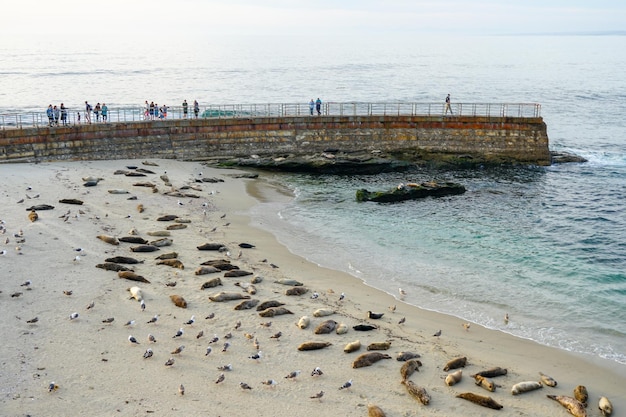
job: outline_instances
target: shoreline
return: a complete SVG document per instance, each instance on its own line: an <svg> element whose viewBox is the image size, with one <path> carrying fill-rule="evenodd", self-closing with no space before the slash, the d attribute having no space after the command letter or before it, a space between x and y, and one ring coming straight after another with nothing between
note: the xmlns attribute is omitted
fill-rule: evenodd
<svg viewBox="0 0 626 417"><path fill-rule="evenodd" d="M388 415L484 416L485 409L454 397L467 391L490 396L503 405L505 415L568 415L558 404L545 398L545 394L570 395L575 385L586 385L590 395L589 413L594 413L599 395L607 395L617 410L626 408L620 389L626 381L618 366L595 360L476 325L465 331L461 319L402 303L393 296L371 287L353 275L319 266L289 251L270 231L251 226L250 209L260 202L250 185L272 187L261 180L235 179L231 175L241 171L207 168L198 163L158 160L157 174L165 170L177 188L203 170L203 176L223 179L224 183L202 183L201 199L181 199L182 207L176 205L177 197L165 197L158 174L147 178L158 184L159 194L130 186L136 179L111 176L114 170L130 163L142 167L140 160L44 163L37 165L0 165L10 185L4 196L8 212L4 214L9 234L21 227L26 238L22 257L14 254L3 259L8 276L1 282L2 313L9 319L2 325L9 350L0 406L10 415L62 415L70 405L74 414L169 415L175 411L185 414L240 415L242 401L262 416L290 416L308 413L356 416L367 414L366 404L377 403ZM123 236L133 226L142 234L165 225L154 221L156 216L180 210L192 221L186 230L172 231L173 249L187 267L183 270L154 265L154 254L147 254L136 270L151 279L151 284L141 284L147 304L145 313L128 296L127 288L135 283L119 279L111 272L93 268L107 255L141 256L128 250L129 245L109 246L94 237L100 232ZM212 303L205 298L215 289L198 290L201 283L217 275L195 276L193 271L200 261L221 255L197 251L194 247L206 241L223 241L230 249L232 262L265 277L253 298L282 300L294 315L260 318L255 310L233 311L234 302ZM14 203L29 185L49 201L79 195L85 202L82 215L65 222L58 217L67 207L41 212L39 221L29 224L24 206ZM417 351L424 366L410 378L431 393L432 403L424 407L408 395L400 380L397 351ZM364 344L392 340L388 353L393 359L355 370L350 365L358 353L344 354L343 345L358 339ZM493 379L500 387L492 394L477 387L468 375L495 366L508 368L508 375ZM560 385L517 396L510 395L511 384L538 379L538 371L553 376ZM462 381L453 387L445 386L443 364L460 355L468 358ZM346 334L315 335L311 329L327 318L349 325ZM284 296L286 287L273 282L281 278L298 279L310 290L302 296ZM300 353L295 347L308 340L330 341L333 345L323 350ZM103 184L86 191L79 177L91 174L105 176ZM126 201L127 196L108 195L104 190L119 187L131 188L138 201ZM256 351L244 333L258 336L263 357L256 361L248 358ZM187 347L170 369L162 365L180 343ZM176 292L184 296L190 305L185 310L174 307L168 297ZM234 368L220 385L213 383L220 373L216 367L228 363ZM222 278L222 291L241 291L232 283L250 278ZM381 328L371 332L354 332L350 326L368 322ZM314 318L311 313L320 307L333 308L337 313L325 318ZM294 325L303 314L312 317L312 326L303 331ZM213 333L221 337L210 355L203 354ZM224 334L233 333L228 352L220 352ZM272 201L280 191L260 190L260 197ZM32 291L19 287L25 276L33 276ZM385 312L381 320L367 320L366 311ZM73 262L77 244L86 252L79 262ZM283 378L295 369L302 371L296 382ZM237 242L249 242L256 246L238 253ZM159 341L152 346L146 342L146 334L153 331ZM319 365L325 373L320 377L310 377L311 370ZM179 341L172 337L181 325L187 333ZM132 346L127 340L129 333L137 336L141 346ZM275 388L263 386L260 381L271 378L278 382ZM146 347L154 348L154 358L142 359ZM145 324L154 313L161 315L156 325ZM53 380L60 388L48 394L46 387ZM237 383L245 382L254 388L250 392L241 390ZM352 378L352 388L339 391L340 385ZM194 314L197 322L188 327L182 323ZM141 216L134 209L139 202L147 209ZM321 400L308 398L322 390L326 393ZM70 321L67 316L76 309L80 319ZM109 325L100 322L109 315L117 318ZM187 390L183 397L176 391L182 382ZM39 323L27 325L26 320L38 315ZM201 202L208 202L207 215L202 215ZM132 317L137 323L129 327L123 324ZM66 288L75 290L72 296L61 294ZM215 319L206 320L208 312L215 312ZM234 321L242 321L241 328L234 330ZM21 289L22 295L14 298L10 294ZM280 330L279 341L269 338ZM272 320L270 329L259 325ZM37 187L34 180L41 180L45 187ZM443 330L440 337L431 336L437 330ZM164 285L176 280L176 288ZM93 300L95 308L84 309ZM205 337L195 338L201 329Z"/></svg>

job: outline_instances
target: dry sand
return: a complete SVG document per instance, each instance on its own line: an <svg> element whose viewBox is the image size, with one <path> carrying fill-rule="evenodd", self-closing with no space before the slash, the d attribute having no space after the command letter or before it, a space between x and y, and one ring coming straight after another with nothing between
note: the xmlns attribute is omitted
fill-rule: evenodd
<svg viewBox="0 0 626 417"><path fill-rule="evenodd" d="M578 384L586 385L590 396L588 415L598 416L597 401L602 394L612 400L617 416L626 410L624 366L547 347L475 325L466 330L459 319L409 306L399 299L370 288L354 277L320 267L292 254L269 233L249 226L248 210L259 199L285 198L282 194L264 185L262 180L233 178L240 171L211 169L198 163L157 160L158 166L145 166L141 160L0 165L2 184L0 217L3 221L0 290L2 353L0 416L135 416L139 415L182 416L303 416L307 415L366 416L368 403L379 405L387 416L484 416L494 414L512 416L567 416L567 411L545 394L570 395ZM155 220L169 213L190 221L185 229L171 231L172 245L151 253L131 253L129 242L111 246L96 235L127 236L134 227L144 239L156 240L148 234L176 223ZM208 295L222 290L246 294L235 282L248 283L252 277L263 276L252 299L281 301L293 313L264 319L255 309L234 311L239 301L209 302ZM410 396L401 382L397 352L419 352L423 366L410 379L431 394L430 405L423 405ZM132 256L144 262L131 266L151 283L132 282L95 266L111 256ZM201 262L224 258L253 275L228 279L223 272L197 276L194 272ZM393 357L364 368L352 369L352 363L372 342L391 341L391 349L382 352ZM507 369L509 374L492 379L498 386L493 394L475 385L470 375L496 365ZM513 397L510 386L520 381L539 380L539 371L554 377L559 384ZM460 356L468 358L461 382L449 387L444 383L446 362ZM490 396L505 407L498 412L455 397L463 391ZM327 318L349 326L346 334L314 334L315 327ZM274 281L289 278L303 282L309 291L301 296L285 296L286 286ZM166 196L164 192L173 189L158 177L166 171L174 189L190 184L201 188L181 190L200 198ZM144 178L112 174L130 164L156 172ZM185 270L157 264L155 256L175 251ZM331 342L326 349L302 352L296 348L305 341ZM38 221L29 222L27 206L50 203L55 209L38 211ZM200 251L195 247L208 242L224 244L230 252ZM134 285L141 288L145 302L145 312L127 290ZM356 353L343 353L344 345L359 339L363 347ZM200 290L202 283L219 276L224 286ZM174 293L186 298L187 309L176 307L169 298ZM83 187L83 176L103 177L96 187ZM354 331L352 325L371 323L380 328L367 332ZM335 310L335 315L318 318L312 315L319 307ZM295 323L304 315L311 317L311 325L302 331ZM232 364L222 383L216 385L220 366ZM380 320L367 320L367 310L385 313ZM58 203L71 197L85 202L82 206ZM158 192L132 184L149 181L155 184ZM248 358L256 352L255 337L263 356L258 360ZM284 377L294 370L302 371L294 381ZM224 182L195 182L201 178L217 178ZM354 383L350 389L338 389L349 379ZM278 383L272 387L260 383L271 378ZM310 376L315 367L320 367L324 375ZM110 194L113 189L129 190L129 194ZM238 248L241 242L255 244L255 248ZM179 354L170 353L182 344L186 348ZM149 359L142 356L149 347L154 353ZM180 327L185 331L181 337L173 337ZM253 389L243 390L239 382L245 382ZM168 358L174 358L173 366L164 366ZM155 335L156 343L148 342L148 334ZM309 398L324 390L322 399ZM157 323L146 323L157 313ZM138 213L137 204L142 204L146 211ZM183 324L194 315L195 324ZM131 334L140 344L128 342ZM51 382L59 387L49 393ZM220 341L209 344L215 334ZM270 337L281 331L278 340ZM227 340L231 347L222 351ZM20 286L29 279L31 286ZM432 334L441 329L441 337Z"/></svg>

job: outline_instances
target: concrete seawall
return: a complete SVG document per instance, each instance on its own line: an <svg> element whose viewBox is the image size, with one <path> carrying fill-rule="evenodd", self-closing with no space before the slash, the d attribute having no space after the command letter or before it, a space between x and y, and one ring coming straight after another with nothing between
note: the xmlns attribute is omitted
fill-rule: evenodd
<svg viewBox="0 0 626 417"><path fill-rule="evenodd" d="M66 127L14 129L0 130L0 162L158 158L189 160L227 159L254 155L303 155L319 153L327 149L338 149L345 152L378 150L390 153L407 153L427 155L470 156L493 163L523 163L542 165L550 165L550 155L546 124L540 117L416 116L323 116L319 117L276 117L185 119L81 125Z"/></svg>

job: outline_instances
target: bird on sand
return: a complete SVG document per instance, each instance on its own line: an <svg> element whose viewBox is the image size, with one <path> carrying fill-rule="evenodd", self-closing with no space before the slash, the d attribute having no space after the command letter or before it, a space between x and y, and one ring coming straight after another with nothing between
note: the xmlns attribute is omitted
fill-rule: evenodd
<svg viewBox="0 0 626 417"><path fill-rule="evenodd" d="M300 370L296 370L291 372L283 378L294 380L295 380L300 373L301 372Z"/></svg>
<svg viewBox="0 0 626 417"><path fill-rule="evenodd" d="M342 385L339 389L339 390L346 389L350 388L352 385L352 379L350 379Z"/></svg>
<svg viewBox="0 0 626 417"><path fill-rule="evenodd" d="M320 391L320 392L312 396L309 397L312 399L320 399L321 401L322 396L323 398L324 392L325 391Z"/></svg>
<svg viewBox="0 0 626 417"><path fill-rule="evenodd" d="M433 334L433 336L438 337L440 336L442 332L440 331L442 330L439 330Z"/></svg>

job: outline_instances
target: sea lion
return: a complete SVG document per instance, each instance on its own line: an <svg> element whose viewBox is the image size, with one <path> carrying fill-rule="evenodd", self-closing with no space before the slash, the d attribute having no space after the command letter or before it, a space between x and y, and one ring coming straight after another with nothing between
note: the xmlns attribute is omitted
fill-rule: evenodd
<svg viewBox="0 0 626 417"><path fill-rule="evenodd" d="M476 394L468 392L465 393L461 393L455 396L458 398L461 398L482 406L485 407L497 410L504 408L502 405L498 403L490 397Z"/></svg>
<svg viewBox="0 0 626 417"><path fill-rule="evenodd" d="M418 386L410 380L405 380L401 382L405 385L405 386L410 395L412 396L424 405L428 405L431 398L424 387Z"/></svg>
<svg viewBox="0 0 626 417"><path fill-rule="evenodd" d="M384 342L375 342L371 343L367 346L367 350L369 351L374 350L387 350L391 347L391 343L390 341L386 341Z"/></svg>
<svg viewBox="0 0 626 417"><path fill-rule="evenodd" d="M373 404L368 404L368 417L386 417L386 415L382 409L378 406Z"/></svg>
<svg viewBox="0 0 626 417"><path fill-rule="evenodd" d="M215 287L219 285L219 286L223 285L220 277L217 277L203 283L200 289L202 290Z"/></svg>
<svg viewBox="0 0 626 417"><path fill-rule="evenodd" d="M147 240L142 238L138 236L124 236L117 239L121 242L137 244L147 244L148 242Z"/></svg>
<svg viewBox="0 0 626 417"><path fill-rule="evenodd" d="M377 329L377 327L372 325L364 324L361 324L353 326L353 329L356 331L370 331L376 329Z"/></svg>
<svg viewBox="0 0 626 417"><path fill-rule="evenodd" d="M365 353L358 356L353 362L352 367L354 368L358 368L370 366L375 363L383 359L391 359L391 356L378 352L368 352L370 353Z"/></svg>
<svg viewBox="0 0 626 417"><path fill-rule="evenodd" d="M240 303L236 306L235 305L234 310L245 310L253 308L259 303L259 299L248 299L250 300L245 300Z"/></svg>
<svg viewBox="0 0 626 417"><path fill-rule="evenodd" d="M315 329L314 332L316 334L327 334L332 332L335 328L338 323L336 321L332 320L326 320L318 325Z"/></svg>
<svg viewBox="0 0 626 417"><path fill-rule="evenodd" d="M143 277L144 276L139 275L132 271L118 271L118 277L121 278L125 279L139 282L150 283L150 281Z"/></svg>
<svg viewBox="0 0 626 417"><path fill-rule="evenodd" d="M351 353L357 351L361 348L361 344L359 340L356 340L356 341L349 343L344 347L344 352L347 353Z"/></svg>
<svg viewBox="0 0 626 417"><path fill-rule="evenodd" d="M111 194L129 194L129 191L122 189L110 189L107 191Z"/></svg>
<svg viewBox="0 0 626 417"><path fill-rule="evenodd" d="M556 387L557 385L557 381L551 377L542 373L543 372L539 372L540 378L541 376L541 381L544 385L552 387Z"/></svg>
<svg viewBox="0 0 626 417"><path fill-rule="evenodd" d="M304 294L308 292L308 288L299 286L298 287L294 287L290 288L285 291L285 295L292 296L292 295L299 296Z"/></svg>
<svg viewBox="0 0 626 417"><path fill-rule="evenodd" d="M140 302L143 300L143 296L142 291L139 287L135 286L132 287L128 289L132 298L133 298Z"/></svg>
<svg viewBox="0 0 626 417"><path fill-rule="evenodd" d="M410 352L399 352L396 356L396 360L399 361L407 361L411 359L421 358L421 355L416 353Z"/></svg>
<svg viewBox="0 0 626 417"><path fill-rule="evenodd" d="M251 272L238 269L232 269L234 270L230 270L224 273L224 277L240 277L254 274Z"/></svg>
<svg viewBox="0 0 626 417"><path fill-rule="evenodd" d="M207 251L218 251L222 248L226 248L223 244L217 243L206 243L196 247L198 250Z"/></svg>
<svg viewBox="0 0 626 417"><path fill-rule="evenodd" d="M256 309L257 311L261 311L271 307L279 307L285 305L285 304L277 300L267 300L269 301L265 301L258 305Z"/></svg>
<svg viewBox="0 0 626 417"><path fill-rule="evenodd" d="M111 262L121 264L137 264L142 263L145 261L134 259L136 258L121 256L117 256L113 257L105 258L105 262Z"/></svg>
<svg viewBox="0 0 626 417"><path fill-rule="evenodd" d="M302 316L299 320L297 324L297 326L301 329L305 329L309 326L310 322L310 318L307 316ZM258 310L258 307L257 308Z"/></svg>
<svg viewBox="0 0 626 417"><path fill-rule="evenodd" d="M97 238L103 241L112 245L119 245L119 240L115 237L107 235L98 235Z"/></svg>
<svg viewBox="0 0 626 417"><path fill-rule="evenodd" d="M585 386L581 385L579 385L575 387L574 392L574 396L577 400L581 402L586 409L587 405L588 397L588 392Z"/></svg>
<svg viewBox="0 0 626 417"><path fill-rule="evenodd" d="M170 225L165 229L170 230L180 230L184 229L188 227L186 224L176 223L171 225Z"/></svg>
<svg viewBox="0 0 626 417"><path fill-rule="evenodd" d="M560 395L547 395L547 397L556 401L568 410L569 413L576 417L587 417L586 409L582 403L578 400L572 397Z"/></svg>
<svg viewBox="0 0 626 417"><path fill-rule="evenodd" d="M158 262L157 261L157 265L166 265L174 268L178 268L182 270L184 270L184 265L180 260L176 259L166 259Z"/></svg>
<svg viewBox="0 0 626 417"><path fill-rule="evenodd" d="M99 268L110 271L118 272L121 271L133 271L133 269L124 266L117 263L109 262L104 262L106 263L97 264L96 267Z"/></svg>
<svg viewBox="0 0 626 417"><path fill-rule="evenodd" d="M281 279L279 280L275 280L274 282L282 285L293 286L301 286L305 285L303 283L293 279Z"/></svg>
<svg viewBox="0 0 626 417"><path fill-rule="evenodd" d="M422 366L422 362L416 359L412 359L403 363L401 367L400 372L402 378L401 382L406 381L415 371L419 371L419 366ZM446 382L447 384L447 377Z"/></svg>
<svg viewBox="0 0 626 417"><path fill-rule="evenodd" d="M248 299L252 298L248 295L244 295L238 292L230 292L222 291L208 296L209 300L216 302L220 302L236 300Z"/></svg>
<svg viewBox="0 0 626 417"><path fill-rule="evenodd" d="M171 233L169 231L163 230L159 230L157 231L150 231L146 233L150 236L157 237L166 237L171 236Z"/></svg>
<svg viewBox="0 0 626 417"><path fill-rule="evenodd" d="M507 374L507 369L499 367L495 367L484 371L481 371L473 375L470 376L474 378L478 375L489 378L491 378L499 376L503 376Z"/></svg>
<svg viewBox="0 0 626 417"><path fill-rule="evenodd" d="M602 396L599 400L598 408L599 408L602 415L606 417L612 416L611 415L613 411L612 403L610 401L607 397Z"/></svg>
<svg viewBox="0 0 626 417"><path fill-rule="evenodd" d="M155 220L160 221L171 221L175 220L178 216L174 215L164 215L159 217Z"/></svg>
<svg viewBox="0 0 626 417"><path fill-rule="evenodd" d="M212 273L220 272L220 270L216 268L209 266L200 266L194 271L195 275L204 275Z"/></svg>
<svg viewBox="0 0 626 417"><path fill-rule="evenodd" d="M336 327L335 332L339 335L344 334L348 332L348 327L345 323L341 323Z"/></svg>
<svg viewBox="0 0 626 417"><path fill-rule="evenodd" d="M170 295L170 298L174 304L178 307L183 308L187 308L187 303L185 299L182 296L178 295Z"/></svg>
<svg viewBox="0 0 626 417"><path fill-rule="evenodd" d="M149 242L149 246L150 245L157 247L161 247L170 246L173 244L173 240L166 237L160 239Z"/></svg>
<svg viewBox="0 0 626 417"><path fill-rule="evenodd" d="M133 252L148 252L159 251L160 249L161 248L151 245L140 245L138 246L132 247L129 249Z"/></svg>
<svg viewBox="0 0 626 417"><path fill-rule="evenodd" d="M467 362L467 358L465 357L459 357L454 359L447 362L443 369L444 371L448 371L448 370L460 368L465 367Z"/></svg>
<svg viewBox="0 0 626 417"><path fill-rule="evenodd" d="M523 381L525 382L520 382L513 385L511 389L511 391L512 395L516 395L527 392L542 388L544 386L540 383L542 382L532 381Z"/></svg>
<svg viewBox="0 0 626 417"><path fill-rule="evenodd" d="M445 381L446 385L450 386L454 385L460 381L461 381L462 377L462 370L460 369L456 371L451 373L446 376Z"/></svg>
<svg viewBox="0 0 626 417"><path fill-rule="evenodd" d="M156 257L155 259L157 260L174 259L178 257L178 256L177 252L171 252L169 253L163 254Z"/></svg>
<svg viewBox="0 0 626 417"><path fill-rule="evenodd" d="M325 348L332 345L332 343L328 342L320 342L308 341L303 343L298 346L298 351L304 351L317 350Z"/></svg>
<svg viewBox="0 0 626 417"><path fill-rule="evenodd" d="M76 205L83 205L84 203L83 201L76 199L62 199L58 201L60 202L59 203L69 204Z"/></svg>
<svg viewBox="0 0 626 417"><path fill-rule="evenodd" d="M294 313L283 307L273 307L262 311L258 314L262 317L273 317L277 315L292 314Z"/></svg>
<svg viewBox="0 0 626 417"><path fill-rule="evenodd" d="M478 375L474 378L475 380L475 384L491 392L495 392L496 388L496 385L489 379L485 377Z"/></svg>
<svg viewBox="0 0 626 417"><path fill-rule="evenodd" d="M328 316L334 314L334 310L329 309L325 309L321 308L323 309L318 309L314 311L313 316L316 317L323 317Z"/></svg>

